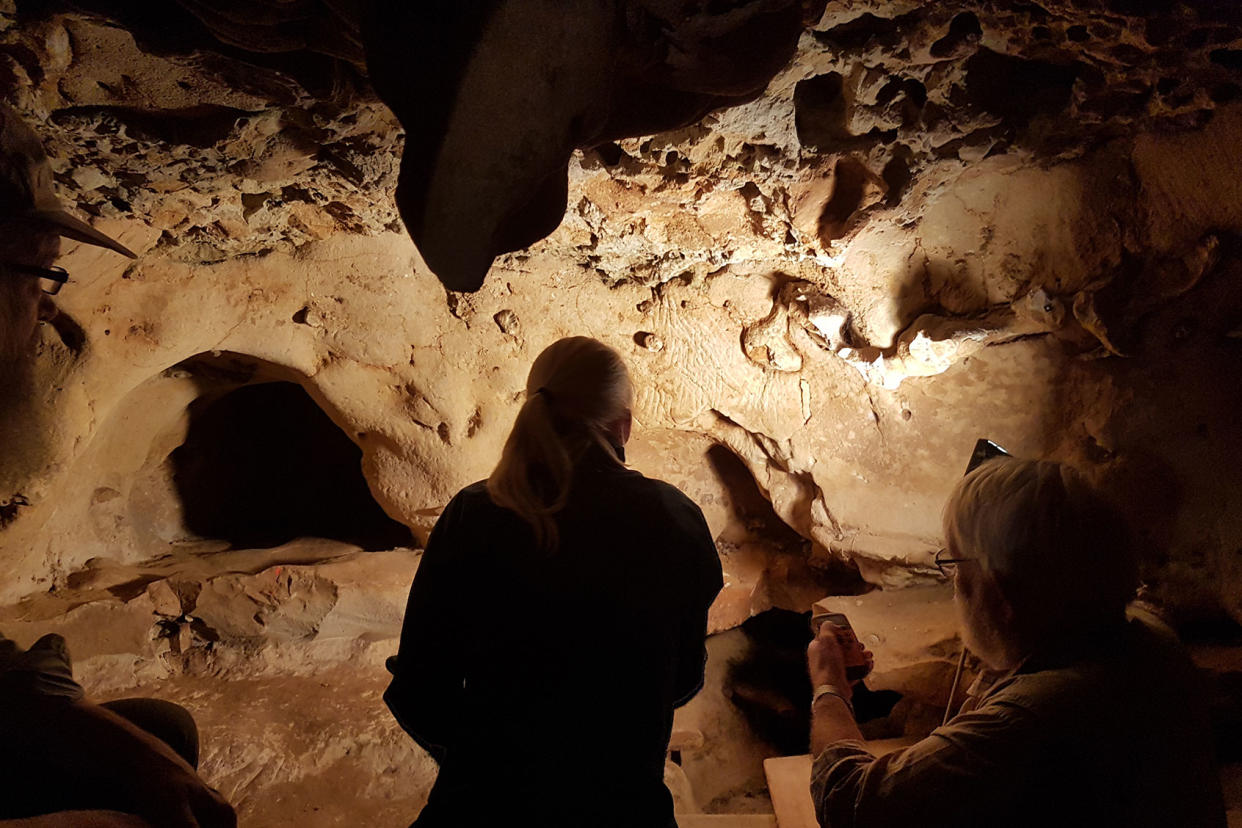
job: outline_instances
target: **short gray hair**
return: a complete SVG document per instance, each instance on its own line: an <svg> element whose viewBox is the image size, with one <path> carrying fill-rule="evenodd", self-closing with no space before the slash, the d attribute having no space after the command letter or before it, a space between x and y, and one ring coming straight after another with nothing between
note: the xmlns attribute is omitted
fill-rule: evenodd
<svg viewBox="0 0 1242 828"><path fill-rule="evenodd" d="M1114 506L1076 469L1056 462L999 457L985 463L958 482L944 510L944 531L954 555L977 559L993 575L1020 625L1030 631L1050 631L1120 620L1138 585L1138 570L1128 526Z"/></svg>

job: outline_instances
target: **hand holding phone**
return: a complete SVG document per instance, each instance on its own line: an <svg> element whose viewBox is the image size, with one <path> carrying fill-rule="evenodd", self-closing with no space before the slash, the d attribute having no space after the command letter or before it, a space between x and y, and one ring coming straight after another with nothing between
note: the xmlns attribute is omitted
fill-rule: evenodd
<svg viewBox="0 0 1242 828"><path fill-rule="evenodd" d="M841 630L837 637L842 647L846 678L851 683L860 681L872 671L873 661L869 653L858 639L846 615L842 613L815 613L811 618L812 633L818 636L822 623L829 623Z"/></svg>

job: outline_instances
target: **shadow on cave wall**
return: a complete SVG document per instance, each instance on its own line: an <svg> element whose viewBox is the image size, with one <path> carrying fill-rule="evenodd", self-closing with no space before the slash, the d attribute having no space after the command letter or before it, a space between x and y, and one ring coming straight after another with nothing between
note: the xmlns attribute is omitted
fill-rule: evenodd
<svg viewBox="0 0 1242 828"><path fill-rule="evenodd" d="M803 606L829 595L855 595L867 592L872 588L862 577L856 565L836 557L813 557L813 544L784 521L776 512L744 461L725 445L716 444L707 451L706 459L717 478L728 492L736 521L743 527L749 540L766 548L770 555L768 575L764 586L773 605L786 607Z"/></svg>
<svg viewBox="0 0 1242 828"><path fill-rule="evenodd" d="M1178 262L1127 262L1115 277L1116 294L1096 299L1099 323L1127 356L1067 362L1051 386L1058 391L1048 432L1061 438L1053 454L1091 471L1127 515L1132 524L1149 597L1167 609L1180 632L1188 641L1242 641L1242 602L1237 601L1237 558L1242 552L1242 432L1237 428L1242 392L1242 237L1221 235L1218 262L1183 294L1161 296L1159 292Z"/></svg>
<svg viewBox="0 0 1242 828"><path fill-rule="evenodd" d="M707 450L706 459L716 476L728 491L734 514L750 533L768 540L785 551L806 550L810 543L782 520L775 512L770 502L760 489L745 462L726 446L717 443Z"/></svg>
<svg viewBox="0 0 1242 828"><path fill-rule="evenodd" d="M186 439L170 456L175 488L182 503L185 527L197 536L228 541L234 548L270 548L303 536L335 539L375 551L413 543L409 528L387 516L373 498L361 471L361 452L296 382L274 381L242 386L221 394L201 396L190 408L190 421Z"/></svg>

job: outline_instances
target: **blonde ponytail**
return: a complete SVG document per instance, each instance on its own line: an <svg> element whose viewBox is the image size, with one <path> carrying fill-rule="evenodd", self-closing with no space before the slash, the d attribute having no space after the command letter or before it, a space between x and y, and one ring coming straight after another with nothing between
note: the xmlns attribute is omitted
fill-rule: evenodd
<svg viewBox="0 0 1242 828"><path fill-rule="evenodd" d="M598 446L616 463L622 464L607 436L607 428L630 412L632 391L627 371L618 353L602 343L588 337L569 337L555 342L538 355L528 376L525 401L516 418L497 465L487 482L487 490L494 503L514 512L532 527L539 548L554 550L558 543L555 515L568 503L576 464L589 447Z"/></svg>

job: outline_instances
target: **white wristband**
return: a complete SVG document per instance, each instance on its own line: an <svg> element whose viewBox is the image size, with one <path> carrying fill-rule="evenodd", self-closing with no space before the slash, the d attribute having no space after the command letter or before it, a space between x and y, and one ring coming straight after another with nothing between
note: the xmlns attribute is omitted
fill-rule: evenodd
<svg viewBox="0 0 1242 828"><path fill-rule="evenodd" d="M829 684L823 684L815 687L812 698L811 704L812 708L823 697L827 695L835 696L845 703L850 712L851 716L854 715L854 709L849 699L841 689L835 685Z"/></svg>

